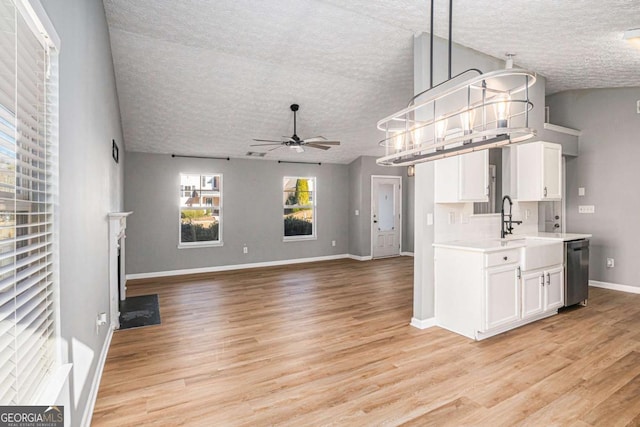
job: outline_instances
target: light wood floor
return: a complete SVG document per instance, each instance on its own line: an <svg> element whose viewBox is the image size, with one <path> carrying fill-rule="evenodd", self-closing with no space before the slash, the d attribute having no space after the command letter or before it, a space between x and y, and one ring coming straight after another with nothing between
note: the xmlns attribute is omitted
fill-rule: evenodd
<svg viewBox="0 0 640 427"><path fill-rule="evenodd" d="M475 342L436 327L422 331L408 325L412 312L412 258L405 257L367 262L344 260L212 274L202 279L166 279L150 284L129 285L130 295L159 293L162 325L114 333L93 417L93 426L188 425L198 426L327 425L474 425L589 426L640 425L640 296L592 288L588 307L574 309L482 342Z"/></svg>

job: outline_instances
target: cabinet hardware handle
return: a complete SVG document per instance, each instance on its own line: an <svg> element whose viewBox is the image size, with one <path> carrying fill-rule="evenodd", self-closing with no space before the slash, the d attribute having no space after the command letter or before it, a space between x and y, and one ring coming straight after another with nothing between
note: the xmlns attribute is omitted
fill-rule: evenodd
<svg viewBox="0 0 640 427"><path fill-rule="evenodd" d="M547 273L547 285L550 285L550 273Z"/></svg>
<svg viewBox="0 0 640 427"><path fill-rule="evenodd" d="M517 278L520 279L521 277L521 268L519 265L517 268Z"/></svg>
<svg viewBox="0 0 640 427"><path fill-rule="evenodd" d="M547 197L547 187L544 187L544 197Z"/></svg>

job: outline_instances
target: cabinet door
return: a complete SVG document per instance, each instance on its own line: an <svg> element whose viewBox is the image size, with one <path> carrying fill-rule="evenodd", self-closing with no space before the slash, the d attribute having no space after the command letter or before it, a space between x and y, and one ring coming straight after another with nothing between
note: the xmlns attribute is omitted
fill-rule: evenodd
<svg viewBox="0 0 640 427"><path fill-rule="evenodd" d="M488 180L488 150L481 150L481 151L469 153L459 156L460 166L460 201L488 202L489 187Z"/></svg>
<svg viewBox="0 0 640 427"><path fill-rule="evenodd" d="M562 196L561 183L561 159L562 147L558 144L538 141L521 145L517 147L517 179L516 183L517 189L517 199L521 201L561 200Z"/></svg>
<svg viewBox="0 0 640 427"><path fill-rule="evenodd" d="M485 283L484 326L486 331L505 324L519 320L520 316L520 290L519 281L517 277L517 265L513 264L512 265L490 268L486 270Z"/></svg>
<svg viewBox="0 0 640 427"><path fill-rule="evenodd" d="M544 303L545 285L543 272L539 271L525 274L522 275L522 287L523 297L522 302L522 317L526 318L543 312L544 308Z"/></svg>
<svg viewBox="0 0 640 427"><path fill-rule="evenodd" d="M551 144L545 143L543 146L543 186L542 193L543 199L562 199L561 182L561 146L557 144Z"/></svg>
<svg viewBox="0 0 640 427"><path fill-rule="evenodd" d="M559 265L558 267L546 270L545 272L545 311L556 310L564 305L564 280L563 267Z"/></svg>

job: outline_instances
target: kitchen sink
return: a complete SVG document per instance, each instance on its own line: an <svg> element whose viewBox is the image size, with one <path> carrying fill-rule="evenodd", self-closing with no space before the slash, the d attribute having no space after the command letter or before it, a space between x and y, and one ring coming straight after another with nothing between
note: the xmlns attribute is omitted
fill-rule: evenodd
<svg viewBox="0 0 640 427"><path fill-rule="evenodd" d="M553 265L561 264L563 261L563 242L541 240L527 239L524 247L521 248L521 266L523 271L529 271Z"/></svg>

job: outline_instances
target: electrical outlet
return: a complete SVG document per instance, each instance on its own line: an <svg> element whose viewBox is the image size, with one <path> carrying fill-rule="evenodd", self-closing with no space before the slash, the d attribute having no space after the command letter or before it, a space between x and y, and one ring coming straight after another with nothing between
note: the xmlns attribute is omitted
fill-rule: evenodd
<svg viewBox="0 0 640 427"><path fill-rule="evenodd" d="M582 214L591 214L595 213L595 206L593 205L579 205L579 207L578 212Z"/></svg>
<svg viewBox="0 0 640 427"><path fill-rule="evenodd" d="M614 258L607 258L606 263L606 267L609 268L614 268L615 266L615 262Z"/></svg>
<svg viewBox="0 0 640 427"><path fill-rule="evenodd" d="M449 212L449 214L448 218L449 224L455 224L456 216L455 212Z"/></svg>
<svg viewBox="0 0 640 427"><path fill-rule="evenodd" d="M433 213L428 213L427 216L427 225L433 225L434 220L433 219Z"/></svg>
<svg viewBox="0 0 640 427"><path fill-rule="evenodd" d="M585 196L585 189L584 187L580 187L579 189L578 187L578 196Z"/></svg>
<svg viewBox="0 0 640 427"><path fill-rule="evenodd" d="M332 240L332 247L335 247L336 245L336 241L334 240Z"/></svg>
<svg viewBox="0 0 640 427"><path fill-rule="evenodd" d="M96 334L100 333L99 332L99 327L106 324L107 322L107 316L105 312L99 312L96 318Z"/></svg>
<svg viewBox="0 0 640 427"><path fill-rule="evenodd" d="M640 100L638 100L637 103L637 114L640 114Z"/></svg>
<svg viewBox="0 0 640 427"><path fill-rule="evenodd" d="M355 212L355 216L359 216L359 210L356 209Z"/></svg>
<svg viewBox="0 0 640 427"><path fill-rule="evenodd" d="M245 244L245 246L243 246L243 254L248 254L248 248Z"/></svg>

